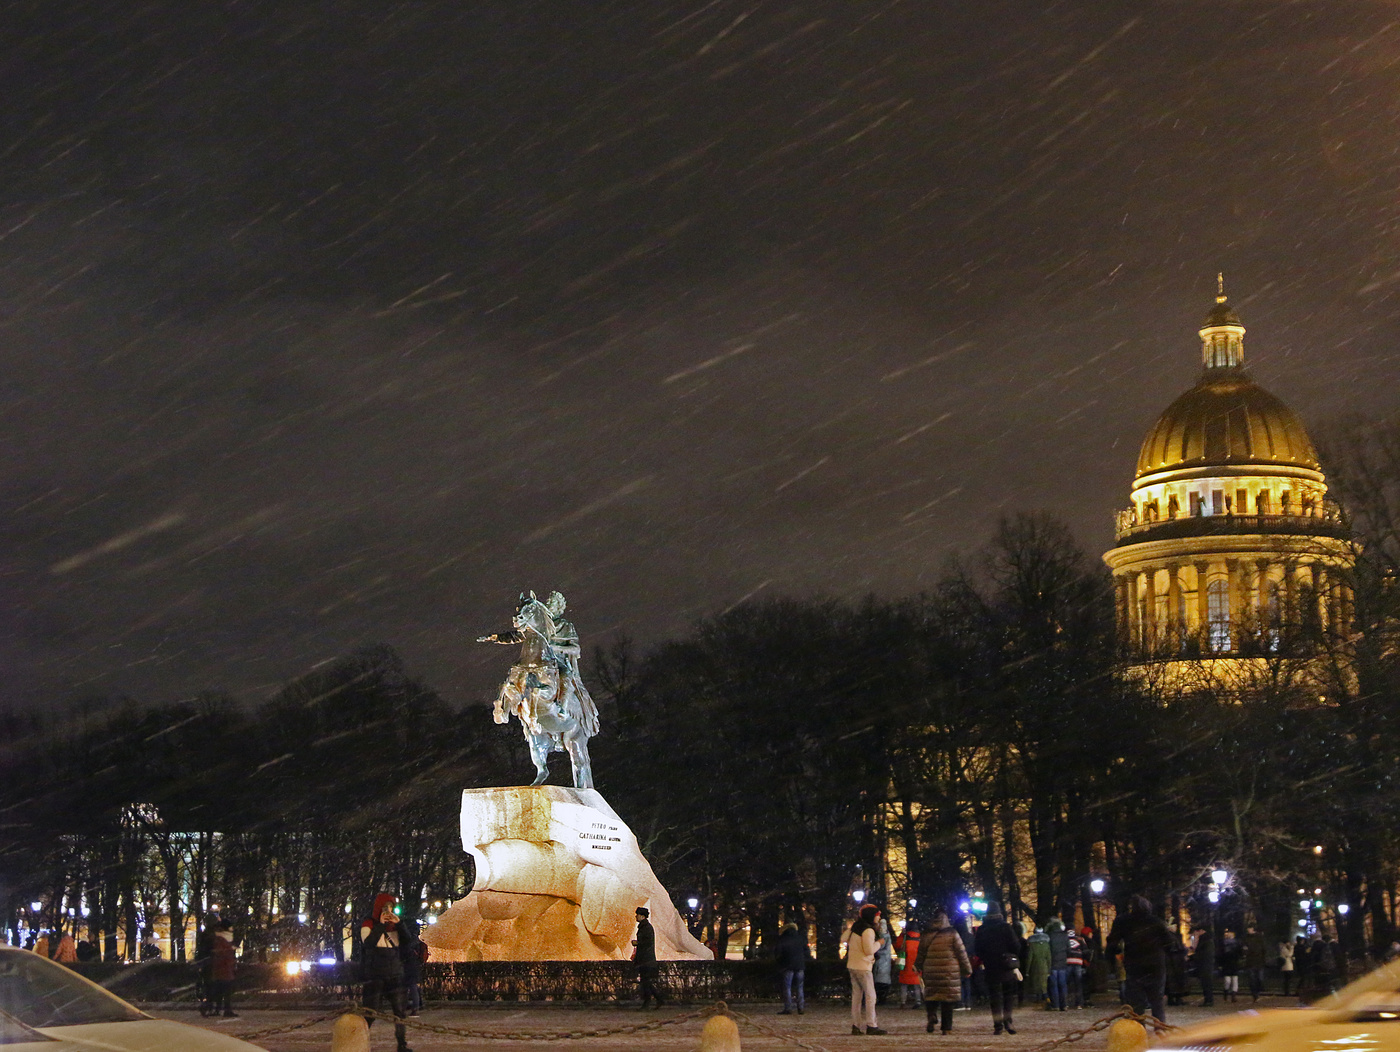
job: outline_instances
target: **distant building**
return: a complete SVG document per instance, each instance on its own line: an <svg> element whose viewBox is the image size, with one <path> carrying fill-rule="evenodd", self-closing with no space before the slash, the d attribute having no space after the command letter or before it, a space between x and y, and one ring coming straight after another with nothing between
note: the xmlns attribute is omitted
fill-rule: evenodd
<svg viewBox="0 0 1400 1052"><path fill-rule="evenodd" d="M1223 279L1215 304L1200 330L1204 368L1198 382L1165 410L1142 444L1128 508L1117 516L1116 545L1103 556L1114 577L1119 638L1135 671L1174 687L1205 685L1243 686L1246 678L1273 666L1319 653L1319 644L1348 632L1352 617L1351 547L1346 527L1327 493L1326 481L1311 440L1297 417L1285 404L1255 383L1244 368L1244 325L1224 294Z"/></svg>

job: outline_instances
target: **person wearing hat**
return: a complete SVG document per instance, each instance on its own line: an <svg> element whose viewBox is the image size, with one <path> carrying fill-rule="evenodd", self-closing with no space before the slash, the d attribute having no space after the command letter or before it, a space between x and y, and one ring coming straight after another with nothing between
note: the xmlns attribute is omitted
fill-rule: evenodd
<svg viewBox="0 0 1400 1052"><path fill-rule="evenodd" d="M1016 996L1016 985L1020 977L1020 942L998 906L993 903L989 908L981 925L977 930L974 943L976 953L982 962L985 970L995 1034L1015 1034L1012 1018Z"/></svg>
<svg viewBox="0 0 1400 1052"><path fill-rule="evenodd" d="M926 1032L933 1033L937 1013L943 1035L951 1032L954 1008L962 1001L962 980L972 974L972 967L961 936L949 921L947 912L940 908L933 915L928 931L923 934L917 952L916 966L922 978L924 1002L927 1016Z"/></svg>
<svg viewBox="0 0 1400 1052"><path fill-rule="evenodd" d="M641 999L641 1009L646 1010L649 1000L654 1000L654 1007L659 1008L663 1001L657 985L659 970L655 949L655 932L649 920L649 910L645 907L636 907L637 929L636 937L632 942L634 949L633 959L638 971L639 992Z"/></svg>
<svg viewBox="0 0 1400 1052"><path fill-rule="evenodd" d="M777 941L776 961L780 975L784 1006L778 1014L793 1014L794 1008L797 1014L805 1013L805 972L809 954L807 941L794 922L788 922L783 927Z"/></svg>
<svg viewBox="0 0 1400 1052"><path fill-rule="evenodd" d="M1165 1022L1165 995L1167 964L1173 938L1164 921L1156 915L1150 902L1144 896L1136 895L1130 899L1128 912L1115 918L1107 940L1108 953L1120 954L1125 980L1125 1000L1138 1014L1145 1014L1149 1009L1158 1022Z"/></svg>
<svg viewBox="0 0 1400 1052"><path fill-rule="evenodd" d="M404 955L408 948L407 939L395 910L396 898L387 892L376 895L370 916L361 922L360 931L362 950L362 1006L376 1012L381 1011L387 1001L395 1020L395 1035L398 1052L412 1052L406 1041L406 1031L403 1021L406 1016L406 993Z"/></svg>

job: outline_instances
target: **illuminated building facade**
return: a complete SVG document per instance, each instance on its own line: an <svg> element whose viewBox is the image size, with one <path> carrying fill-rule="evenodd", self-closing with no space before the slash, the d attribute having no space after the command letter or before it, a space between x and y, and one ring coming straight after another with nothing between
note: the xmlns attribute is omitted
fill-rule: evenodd
<svg viewBox="0 0 1400 1052"><path fill-rule="evenodd" d="M1292 410L1253 381L1244 367L1244 326L1223 292L1224 283L1201 329L1203 371L1197 383L1167 407L1141 446L1129 507L1118 513L1115 546L1103 556L1114 577L1119 638L1139 671L1157 670L1183 686L1188 676L1230 685L1271 659L1300 656L1322 636L1341 637L1351 623L1350 548L1347 530L1328 495L1325 478L1310 438Z"/></svg>

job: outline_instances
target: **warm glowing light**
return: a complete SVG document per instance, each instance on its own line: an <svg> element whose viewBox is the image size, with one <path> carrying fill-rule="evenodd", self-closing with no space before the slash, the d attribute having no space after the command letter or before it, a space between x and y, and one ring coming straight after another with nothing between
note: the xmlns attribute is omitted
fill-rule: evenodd
<svg viewBox="0 0 1400 1052"><path fill-rule="evenodd" d="M1322 845L1315 845L1312 852L1316 855L1320 855L1323 854L1324 849Z"/></svg>
<svg viewBox="0 0 1400 1052"><path fill-rule="evenodd" d="M301 962L295 961L290 961L285 964L286 975L294 976L300 973L301 969Z"/></svg>

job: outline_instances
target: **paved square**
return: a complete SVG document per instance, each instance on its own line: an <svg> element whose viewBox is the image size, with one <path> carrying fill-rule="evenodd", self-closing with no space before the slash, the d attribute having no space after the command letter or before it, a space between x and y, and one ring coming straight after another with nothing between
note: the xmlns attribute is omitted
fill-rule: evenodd
<svg viewBox="0 0 1400 1052"><path fill-rule="evenodd" d="M1113 1011L1107 1004L1081 1011L1058 1012L1024 1009L1015 1016L1016 1035L993 1036L989 1011L985 1007L955 1014L952 1035L926 1034L924 1012L888 1006L878 1016L888 1036L851 1036L848 1005L826 1002L808 1007L806 1015L780 1016L774 1003L738 1004L733 1011L805 1042L835 1052L873 1049L1026 1049L1088 1025ZM686 1005L645 1012L633 1007L535 1004L517 1006L491 1005L428 1007L415 1022L491 1032L598 1031L669 1019L699 1011L705 1006ZM456 1049L491 1049L507 1052L554 1047L589 1052L621 1050L697 1050L703 1019L694 1018L673 1026L641 1032L563 1040L501 1040L440 1034L410 1028L409 1043L416 1052ZM194 1011L153 1013L238 1036L293 1023L326 1010L249 1010L236 1019L216 1023L202 1019ZM273 1052L329 1052L331 1021L308 1028L258 1039L257 1043ZM1252 1007L1247 1001L1205 1009L1195 1006L1168 1010L1168 1020L1180 1026ZM758 1032L740 1022L743 1050L798 1049L795 1043ZM392 1027L377 1022L371 1032L371 1046L377 1052L394 1052ZM1086 1052L1105 1049L1106 1032L1089 1035L1075 1047ZM1257 1007L1290 1007L1294 1000L1267 996Z"/></svg>

